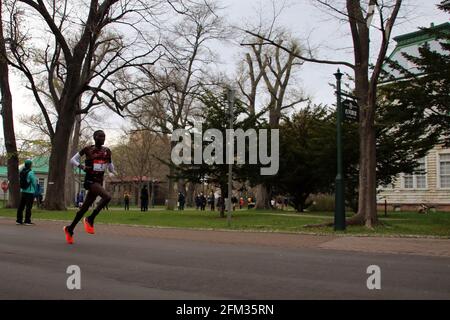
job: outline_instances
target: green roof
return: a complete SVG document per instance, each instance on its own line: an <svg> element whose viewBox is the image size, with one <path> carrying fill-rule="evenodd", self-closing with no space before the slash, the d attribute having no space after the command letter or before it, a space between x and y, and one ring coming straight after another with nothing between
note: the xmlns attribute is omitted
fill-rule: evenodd
<svg viewBox="0 0 450 320"><path fill-rule="evenodd" d="M397 36L393 38L397 43L397 47L410 45L412 44L424 42L428 40L434 39L437 37L433 34L430 34L430 31L450 31L450 23L446 22L435 26L434 24L425 30L420 30L413 32Z"/></svg>
<svg viewBox="0 0 450 320"><path fill-rule="evenodd" d="M35 173L48 174L49 170L49 164L48 166L49 161L49 157L47 156L39 156L32 159L33 163L33 167L32 168ZM5 166L0 166L0 176L7 176L7 167ZM19 167L23 166L24 164L23 162L19 164Z"/></svg>
<svg viewBox="0 0 450 320"><path fill-rule="evenodd" d="M47 156L39 156L32 159L33 163L33 167L32 168L34 172L39 173L43 173L48 174L49 170L49 157Z"/></svg>
<svg viewBox="0 0 450 320"><path fill-rule="evenodd" d="M49 172L49 157L47 156L39 156L32 158L33 164L32 168L35 173L44 174L48 174ZM0 176L7 176L7 167L5 166L0 166ZM74 167L74 172L75 174L79 174L78 170ZM19 167L23 166L24 164L22 161L19 165Z"/></svg>

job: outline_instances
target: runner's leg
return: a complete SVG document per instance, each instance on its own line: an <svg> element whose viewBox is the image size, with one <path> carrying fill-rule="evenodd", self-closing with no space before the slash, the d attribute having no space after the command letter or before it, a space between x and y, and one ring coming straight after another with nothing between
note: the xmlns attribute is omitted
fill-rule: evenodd
<svg viewBox="0 0 450 320"><path fill-rule="evenodd" d="M103 208L110 202L111 198L111 197L107 191L98 183L94 183L91 187L91 191L95 190L96 194L100 196L101 198L100 202L99 203L92 213L88 218L89 223L92 225L94 224L94 221L96 217Z"/></svg>
<svg viewBox="0 0 450 320"><path fill-rule="evenodd" d="M75 217L72 223L68 228L71 233L73 233L73 231L76 225L77 225L84 215L89 209L89 208L95 200L97 196L95 192L91 187L87 194L86 198L83 204L78 212L77 212Z"/></svg>

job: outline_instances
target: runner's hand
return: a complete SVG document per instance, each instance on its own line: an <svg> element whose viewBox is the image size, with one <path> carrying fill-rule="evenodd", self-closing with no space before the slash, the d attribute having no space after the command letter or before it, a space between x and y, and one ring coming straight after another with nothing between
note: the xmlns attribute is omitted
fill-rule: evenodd
<svg viewBox="0 0 450 320"><path fill-rule="evenodd" d="M91 167L83 165L80 165L79 168L84 171L86 172L87 170L91 168Z"/></svg>

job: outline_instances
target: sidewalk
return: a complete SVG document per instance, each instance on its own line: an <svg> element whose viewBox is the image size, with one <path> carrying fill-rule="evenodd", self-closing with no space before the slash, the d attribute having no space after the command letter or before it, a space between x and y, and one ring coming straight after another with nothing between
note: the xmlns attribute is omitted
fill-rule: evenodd
<svg viewBox="0 0 450 320"><path fill-rule="evenodd" d="M153 238L173 240L185 240L238 245L257 245L290 248L304 248L330 250L355 251L368 253L401 254L446 257L450 257L450 239L408 238L384 237L366 237L323 235L313 235L267 232L225 231L201 230L121 225L99 224L96 225L96 234L124 236L146 238ZM63 241L63 235L61 229L67 222L61 221L35 220L36 224L35 228L44 228L56 232L60 232ZM0 225L13 225L15 220L11 218L0 218ZM81 223L77 228L76 232L84 232Z"/></svg>

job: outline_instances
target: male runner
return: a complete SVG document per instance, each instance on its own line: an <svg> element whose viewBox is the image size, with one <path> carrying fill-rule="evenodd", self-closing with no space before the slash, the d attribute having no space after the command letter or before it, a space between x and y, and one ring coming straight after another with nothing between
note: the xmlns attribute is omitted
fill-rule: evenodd
<svg viewBox="0 0 450 320"><path fill-rule="evenodd" d="M103 146L105 139L105 134L102 130L94 131L93 137L96 144L84 148L70 160L71 164L85 171L85 177L84 188L88 191L85 200L76 215L71 225L64 228L67 243L73 244L73 232L75 227L99 195L102 199L93 211L91 215L83 220L85 229L87 233L94 234L94 221L99 212L109 203L111 197L103 187L103 179L106 168L111 174L115 174L114 166L111 159L111 150ZM82 156L85 156L85 165L82 165L80 160Z"/></svg>

